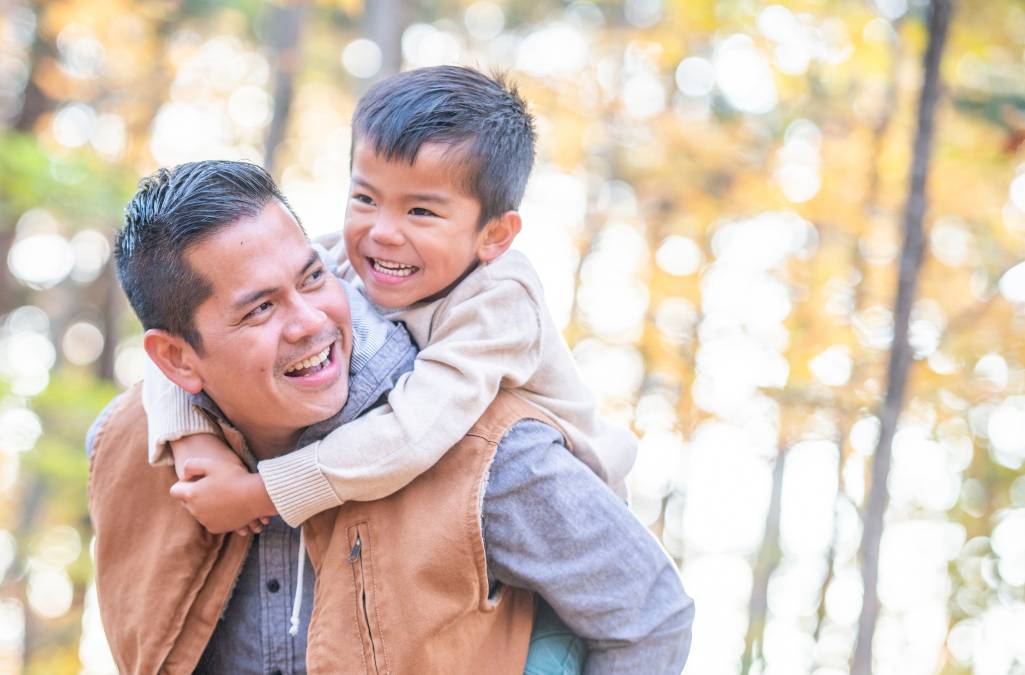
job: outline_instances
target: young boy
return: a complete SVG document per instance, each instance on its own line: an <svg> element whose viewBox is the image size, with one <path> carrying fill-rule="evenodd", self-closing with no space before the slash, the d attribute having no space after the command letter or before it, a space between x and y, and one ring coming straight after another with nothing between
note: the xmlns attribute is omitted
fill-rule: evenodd
<svg viewBox="0 0 1025 675"><path fill-rule="evenodd" d="M593 398L578 376L573 359L544 305L541 284L524 255L508 249L521 227L518 209L534 159L534 125L522 99L500 79L492 79L468 68L440 67L405 72L378 83L361 98L353 119L352 177L342 242L331 253L341 259L338 274L355 285L389 319L404 322L421 349L413 370L390 393L387 406L335 430L317 444L259 463L258 469L275 510L293 528L318 512L351 500L375 500L397 491L432 465L469 430L501 388L515 392L559 422L575 455L624 496L623 480L634 459L637 439L628 431L607 426L597 418ZM166 449L169 441L180 476L188 458L224 452L209 420L192 408L185 394L150 368L143 391L150 428L150 461L156 465L173 461ZM235 529L261 515L256 506L226 496L220 509ZM311 374L321 366L315 357L289 367L296 377Z"/></svg>

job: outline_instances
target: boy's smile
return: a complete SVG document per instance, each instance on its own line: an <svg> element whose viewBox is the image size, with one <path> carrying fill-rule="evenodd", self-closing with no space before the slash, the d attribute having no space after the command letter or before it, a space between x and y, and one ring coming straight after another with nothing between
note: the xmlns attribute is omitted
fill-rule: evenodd
<svg viewBox="0 0 1025 675"><path fill-rule="evenodd" d="M421 147L413 164L401 159L390 161L375 152L372 143L358 142L353 155L352 177L344 231L346 250L351 264L362 280L370 301L383 308L400 308L430 298L445 291L481 258L488 229L478 229L480 205L464 186L461 173L469 169L460 165L461 153L449 145L428 142Z"/></svg>

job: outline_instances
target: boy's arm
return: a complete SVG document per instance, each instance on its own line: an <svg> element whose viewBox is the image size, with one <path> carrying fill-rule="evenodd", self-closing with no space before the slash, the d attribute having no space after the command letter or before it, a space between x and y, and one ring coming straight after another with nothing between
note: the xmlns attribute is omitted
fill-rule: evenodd
<svg viewBox="0 0 1025 675"><path fill-rule="evenodd" d="M217 426L192 405L186 392L173 383L147 357L144 374L142 400L148 423L148 455L151 465L173 464L179 481L198 481L184 493L191 499L185 505L193 516L212 533L238 529L240 534L250 531L260 532L261 520L243 517L251 512L259 512L261 516L273 514L273 510L265 507L268 499L259 476L250 476L238 458L221 439ZM214 462L213 466L241 470L244 474L230 484L231 489L223 489L227 483L204 478L194 467L191 474L186 470L188 465L208 467ZM229 474L217 473L219 479ZM244 484L246 489L234 489Z"/></svg>
<svg viewBox="0 0 1025 675"><path fill-rule="evenodd" d="M689 652L694 605L684 590L675 566L656 540L601 480L563 446L559 433L547 425L530 421L517 424L499 444L487 483L482 507L486 554L490 575L504 584L534 591L543 597L575 634L586 640L590 649L584 673L680 673Z"/></svg>
<svg viewBox="0 0 1025 675"><path fill-rule="evenodd" d="M267 524L266 516L274 515L274 508L268 497L261 478L256 474L250 473L234 454L229 451L225 453L219 452L212 455L192 457L184 462L181 480L171 487L170 495L182 502L184 506L206 529L215 534L236 530L240 535L248 531L259 532L261 523Z"/></svg>
<svg viewBox="0 0 1025 675"><path fill-rule="evenodd" d="M398 380L385 405L333 431L320 442L284 456L261 462L257 465L281 518L294 527L314 514L348 500L369 501L390 495L424 472L464 436L496 396L500 386L515 387L527 380L538 367L540 326L539 309L520 283L502 280L448 307L434 328L430 342L422 348L410 373Z"/></svg>
<svg viewBox="0 0 1025 675"><path fill-rule="evenodd" d="M169 446L170 442L195 434L220 434L217 426L192 404L186 392L166 378L163 373L150 359L146 357L142 393L142 401L148 424L148 456L150 464L155 465L171 464L174 460Z"/></svg>

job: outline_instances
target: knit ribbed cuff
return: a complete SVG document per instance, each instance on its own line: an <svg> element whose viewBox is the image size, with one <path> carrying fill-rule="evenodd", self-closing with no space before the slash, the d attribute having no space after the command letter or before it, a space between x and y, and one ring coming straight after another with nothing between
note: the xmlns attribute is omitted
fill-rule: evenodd
<svg viewBox="0 0 1025 675"><path fill-rule="evenodd" d="M289 526L296 527L310 517L325 510L339 506L342 502L336 494L319 466L317 459L317 442L293 452L271 459L259 462L257 466L271 500L282 518Z"/></svg>
<svg viewBox="0 0 1025 675"><path fill-rule="evenodd" d="M173 458L169 444L184 437L203 433L220 434L218 426L183 397L168 397L163 400L167 405L162 408L160 423L168 425L164 429L159 429L150 424L148 432L149 440L149 463L154 466L173 464Z"/></svg>

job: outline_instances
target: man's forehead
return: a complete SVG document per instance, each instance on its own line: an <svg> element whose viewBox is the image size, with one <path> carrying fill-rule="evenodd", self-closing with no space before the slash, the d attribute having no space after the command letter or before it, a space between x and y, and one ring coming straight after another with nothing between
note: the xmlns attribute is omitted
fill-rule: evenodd
<svg viewBox="0 0 1025 675"><path fill-rule="evenodd" d="M302 274L317 261L318 255L294 219L277 217L260 217L267 213L267 208L259 217L238 221L186 249L184 256L192 270L211 284L213 294L223 300L233 301L241 296L248 295L261 288L284 283Z"/></svg>

